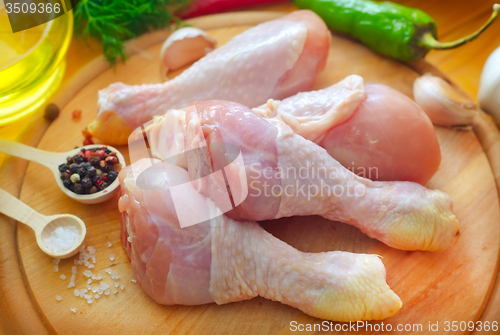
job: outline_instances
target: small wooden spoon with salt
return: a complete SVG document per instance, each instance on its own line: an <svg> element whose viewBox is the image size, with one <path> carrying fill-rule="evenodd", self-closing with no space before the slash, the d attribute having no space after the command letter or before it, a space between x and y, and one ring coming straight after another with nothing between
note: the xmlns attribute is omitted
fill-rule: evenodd
<svg viewBox="0 0 500 335"><path fill-rule="evenodd" d="M66 214L46 216L39 213L21 201L4 190L0 189L0 212L14 219L27 225L33 229L36 237L37 243L41 250L51 257L61 259L71 257L77 253L85 238L86 234L86 227L84 222L79 218L73 215Z"/></svg>

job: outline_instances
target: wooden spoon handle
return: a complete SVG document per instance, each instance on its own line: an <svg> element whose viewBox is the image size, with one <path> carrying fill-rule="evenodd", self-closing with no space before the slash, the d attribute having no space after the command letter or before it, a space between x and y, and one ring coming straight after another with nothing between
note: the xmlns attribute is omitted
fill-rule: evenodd
<svg viewBox="0 0 500 335"><path fill-rule="evenodd" d="M0 151L7 154L24 159L38 163L47 167L51 169L57 168L57 165L63 163L63 159L65 158L64 154L45 151L37 149L36 148L19 143L6 140L0 138Z"/></svg>
<svg viewBox="0 0 500 335"><path fill-rule="evenodd" d="M35 232L37 234L41 233L46 223L49 219L45 216L37 212L17 198L0 188L0 212L10 217L31 227Z"/></svg>

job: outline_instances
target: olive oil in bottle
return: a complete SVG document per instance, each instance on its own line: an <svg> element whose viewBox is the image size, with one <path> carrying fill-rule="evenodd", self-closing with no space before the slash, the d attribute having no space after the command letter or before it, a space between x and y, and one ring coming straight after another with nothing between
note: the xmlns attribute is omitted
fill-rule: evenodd
<svg viewBox="0 0 500 335"><path fill-rule="evenodd" d="M17 120L33 112L43 104L58 87L63 77L65 66L64 57L71 39L73 26L72 12L67 13L51 21L29 29L14 33L12 32L4 1L0 0L0 126Z"/></svg>

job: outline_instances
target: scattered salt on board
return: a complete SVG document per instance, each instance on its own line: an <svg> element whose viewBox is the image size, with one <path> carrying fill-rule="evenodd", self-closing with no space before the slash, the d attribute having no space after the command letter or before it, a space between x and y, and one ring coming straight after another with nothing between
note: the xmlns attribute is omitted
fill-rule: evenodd
<svg viewBox="0 0 500 335"><path fill-rule="evenodd" d="M71 269L71 280L67 288L74 288L73 293L74 297L80 297L86 300L88 304L97 303L97 300L104 295L108 296L111 295L111 290L113 294L118 293L118 290L124 290L125 286L120 284L117 280L121 277L115 273L109 268L105 269L104 271L109 274L112 280L114 280L112 285L107 284L102 274L101 273L93 274L89 269L84 269L82 275L87 278L85 288L79 289L75 287L76 276L78 272L76 267L79 265L84 265L89 268L94 268L94 264L90 264L89 259L96 263L96 249L90 246L86 248L84 245L79 248L80 253L78 259L74 259L74 264ZM53 259L54 269L53 267L54 272L59 272L59 267L60 259ZM58 277L64 281L68 277L64 274L62 274ZM109 259L114 262L115 256L110 254ZM56 300L61 301L62 297L56 294ZM71 312L76 313L77 309L75 308L70 308ZM112 246L112 242L108 242L108 247ZM136 283L136 281L133 277L130 281ZM99 283L99 285L93 286L89 284L95 284ZM115 286L112 290L111 286Z"/></svg>

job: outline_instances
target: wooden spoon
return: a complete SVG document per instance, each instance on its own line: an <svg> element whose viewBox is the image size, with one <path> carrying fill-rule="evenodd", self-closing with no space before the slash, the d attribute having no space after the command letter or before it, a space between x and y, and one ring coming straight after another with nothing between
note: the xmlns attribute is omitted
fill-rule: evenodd
<svg viewBox="0 0 500 335"><path fill-rule="evenodd" d="M12 218L29 226L34 230L37 242L42 251L54 258L69 258L77 253L85 238L86 234L86 227L84 222L79 218L73 215L66 214L47 216L40 214L24 203L4 190L0 189L0 212ZM58 249L49 245L45 245L45 242L58 227L66 228L71 226L75 227L79 233L79 238L77 243L66 250L60 251L53 251Z"/></svg>
<svg viewBox="0 0 500 335"><path fill-rule="evenodd" d="M111 198L117 192L119 184L118 177L107 187L103 190L92 194L78 194L73 192L65 187L60 177L61 174L58 168L61 164L65 163L68 156L73 156L79 153L81 148L90 149L101 148L104 145L89 145L66 152L60 153L50 152L41 150L19 143L6 140L0 138L0 152L35 162L49 168L54 174L57 184L66 195L81 203L90 204L94 204L103 202ZM125 165L125 159L117 149L109 146L104 146L111 151L116 152L116 154L120 164Z"/></svg>

